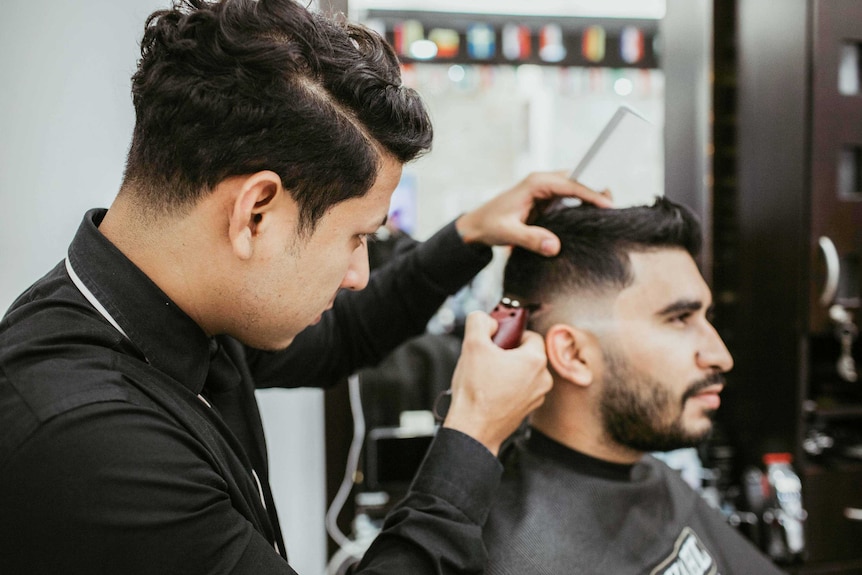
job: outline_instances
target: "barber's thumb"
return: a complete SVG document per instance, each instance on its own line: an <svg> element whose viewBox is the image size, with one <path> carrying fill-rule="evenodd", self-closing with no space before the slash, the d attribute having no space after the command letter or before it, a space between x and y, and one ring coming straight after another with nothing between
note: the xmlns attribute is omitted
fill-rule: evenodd
<svg viewBox="0 0 862 575"><path fill-rule="evenodd" d="M526 226L524 232L521 245L525 248L545 256L552 256L559 253L561 246L559 238L547 229L537 226Z"/></svg>
<svg viewBox="0 0 862 575"><path fill-rule="evenodd" d="M497 329L497 321L488 314L481 311L472 311L467 316L465 326L465 338L474 337L489 338L493 336Z"/></svg>
<svg viewBox="0 0 862 575"><path fill-rule="evenodd" d="M544 354L545 352L545 344L543 336L530 330L525 330L522 336L522 342L521 347L523 348L532 347Z"/></svg>

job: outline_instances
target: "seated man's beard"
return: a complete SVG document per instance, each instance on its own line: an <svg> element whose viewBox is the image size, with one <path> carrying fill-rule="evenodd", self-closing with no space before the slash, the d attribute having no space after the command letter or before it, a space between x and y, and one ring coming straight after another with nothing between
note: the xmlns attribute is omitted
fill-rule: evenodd
<svg viewBox="0 0 862 575"><path fill-rule="evenodd" d="M667 451L700 445L709 435L712 429L692 431L685 429L682 419L685 401L703 387L717 383L713 378L693 383L680 400L672 396L661 382L640 373L614 351L604 347L606 362L603 393L600 402L600 409L606 432L612 440L619 444L642 452ZM710 416L714 415L714 410L706 413Z"/></svg>

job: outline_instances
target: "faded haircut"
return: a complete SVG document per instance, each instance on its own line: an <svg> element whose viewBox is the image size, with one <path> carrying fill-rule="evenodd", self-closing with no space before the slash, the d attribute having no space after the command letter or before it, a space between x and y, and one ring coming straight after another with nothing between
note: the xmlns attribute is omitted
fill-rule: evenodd
<svg viewBox="0 0 862 575"><path fill-rule="evenodd" d="M601 292L611 289L622 290L634 281L629 256L630 252L646 252L659 249L680 248L696 258L701 248L701 226L690 210L665 198L657 198L653 205L616 209L599 208L589 204L560 209L542 216L534 223L555 233L561 240L561 252L553 257L546 257L522 248L514 248L505 267L504 278L504 291L519 298L525 302L537 304L547 301L558 295L584 291Z"/></svg>

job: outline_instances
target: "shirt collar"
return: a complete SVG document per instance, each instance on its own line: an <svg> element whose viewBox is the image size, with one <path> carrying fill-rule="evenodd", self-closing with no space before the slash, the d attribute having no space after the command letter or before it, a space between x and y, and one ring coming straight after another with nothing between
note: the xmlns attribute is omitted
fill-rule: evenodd
<svg viewBox="0 0 862 575"><path fill-rule="evenodd" d="M81 281L117 323L153 367L165 373L198 395L202 390L209 367L210 355L210 340L200 327L168 297L165 293L97 229L108 210L95 209L87 212L69 248L69 262Z"/></svg>
<svg viewBox="0 0 862 575"><path fill-rule="evenodd" d="M606 479L621 481L630 481L635 464L622 464L599 459L573 449L558 442L531 427L526 442L529 450L555 460L575 470L585 474Z"/></svg>

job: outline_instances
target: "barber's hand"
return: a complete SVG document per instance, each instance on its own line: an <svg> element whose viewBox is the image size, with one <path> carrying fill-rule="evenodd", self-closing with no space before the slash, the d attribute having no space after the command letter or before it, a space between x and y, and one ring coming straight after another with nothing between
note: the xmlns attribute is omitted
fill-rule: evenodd
<svg viewBox="0 0 862 575"><path fill-rule="evenodd" d="M540 172L532 173L512 188L500 194L474 210L463 215L456 221L456 228L466 243L480 242L491 246L498 245L516 245L548 256L558 254L560 247L560 242L556 235L543 228L525 224L535 203L546 203L558 196L579 198L584 201L603 207L609 207L613 204L607 194L594 191L568 177L568 172Z"/></svg>
<svg viewBox="0 0 862 575"><path fill-rule="evenodd" d="M486 313L476 311L467 317L461 355L453 375L451 404L443 426L458 430L476 439L496 455L503 441L515 431L527 415L540 406L552 385L552 378L548 368L543 339L535 332L525 331L519 347L507 351L497 347L491 340L498 323Z"/></svg>

